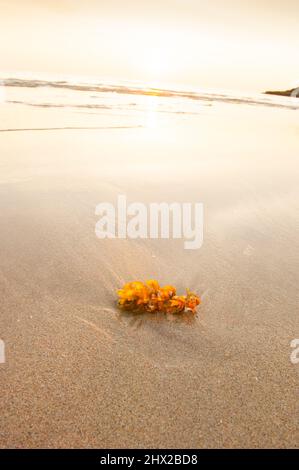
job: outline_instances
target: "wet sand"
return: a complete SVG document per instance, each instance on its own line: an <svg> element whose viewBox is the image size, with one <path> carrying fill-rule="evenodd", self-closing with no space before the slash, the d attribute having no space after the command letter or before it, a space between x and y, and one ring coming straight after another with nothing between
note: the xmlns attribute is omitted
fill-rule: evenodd
<svg viewBox="0 0 299 470"><path fill-rule="evenodd" d="M13 132L1 134L0 213L1 228L0 235L0 337L6 344L6 364L0 364L1 397L0 448L63 447L156 447L161 448L298 447L298 372L290 360L290 342L299 335L298 305L299 251L298 127L277 118L270 125L266 111L257 116L247 110L226 120L218 120L212 115L187 119L176 127L138 128L139 122L130 122L132 129L80 130L66 129L60 132ZM115 202L118 194L126 194L129 200L144 202L203 201L205 209L204 245L198 250L183 250L183 240L99 240L95 235L95 206L102 201ZM120 313L115 305L116 291L125 281L151 278L176 285L180 290L188 286L204 298L196 318L186 315L180 319L150 315L137 316ZM29 118L31 128L41 127L33 114ZM29 127L23 115L19 128ZM68 126L78 126L75 118ZM95 126L92 119L84 125Z"/></svg>

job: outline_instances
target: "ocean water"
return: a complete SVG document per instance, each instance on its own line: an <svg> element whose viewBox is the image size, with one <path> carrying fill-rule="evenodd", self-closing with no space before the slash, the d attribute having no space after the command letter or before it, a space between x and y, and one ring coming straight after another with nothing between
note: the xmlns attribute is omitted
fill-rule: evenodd
<svg viewBox="0 0 299 470"><path fill-rule="evenodd" d="M158 127L182 122L191 117L195 118L204 115L226 114L231 112L232 107L227 105L232 105L239 108L252 107L270 111L272 115L286 111L290 114L299 109L299 99L259 94L248 94L224 91L205 91L193 89L184 89L176 87L151 87L138 83L70 79L62 80L11 77L1 78L0 84L2 84L0 98L1 102L10 108L6 116L2 116L2 123L0 131L10 131L25 130L30 128L20 119L14 119L25 107L30 109L33 125L32 129L56 130L66 128L96 128L97 122L99 127ZM50 120L54 110L60 110L59 119L56 112L54 121ZM235 109L233 113L239 112Z"/></svg>
<svg viewBox="0 0 299 470"><path fill-rule="evenodd" d="M234 214L238 213L239 221L259 212L259 206L269 211L280 210L284 218L291 207L297 207L299 138L299 99L262 94L250 95L234 92L204 91L166 87L149 87L139 83L119 82L72 78L65 79L2 77L0 116L1 149L3 170L0 179L2 183L28 181L27 187L42 187L44 179L51 179L51 185L58 184L65 190L69 178L87 190L101 187L109 181L110 191L104 193L111 201L119 193L127 194L132 200L144 202L171 201L204 202L208 215L222 221L217 233L222 233L230 219L228 230L232 228L230 224L239 223Z"/></svg>

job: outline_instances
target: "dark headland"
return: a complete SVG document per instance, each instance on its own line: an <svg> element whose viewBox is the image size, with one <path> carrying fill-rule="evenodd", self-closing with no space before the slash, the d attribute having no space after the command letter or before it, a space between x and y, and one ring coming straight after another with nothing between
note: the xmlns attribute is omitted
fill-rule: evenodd
<svg viewBox="0 0 299 470"><path fill-rule="evenodd" d="M263 93L271 95L290 96L297 97L299 98L299 88L293 88L293 89L282 91L266 91Z"/></svg>

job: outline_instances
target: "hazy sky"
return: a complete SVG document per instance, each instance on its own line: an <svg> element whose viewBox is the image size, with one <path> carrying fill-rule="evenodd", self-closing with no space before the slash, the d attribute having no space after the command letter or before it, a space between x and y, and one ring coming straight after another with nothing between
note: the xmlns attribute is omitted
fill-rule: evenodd
<svg viewBox="0 0 299 470"><path fill-rule="evenodd" d="M299 48L299 0L152 0L0 0L0 72L17 72L46 73L68 75L75 74L107 78L139 80L161 85L169 83L194 86L200 88L220 88L255 91L272 88L285 88L299 84L298 52Z"/></svg>

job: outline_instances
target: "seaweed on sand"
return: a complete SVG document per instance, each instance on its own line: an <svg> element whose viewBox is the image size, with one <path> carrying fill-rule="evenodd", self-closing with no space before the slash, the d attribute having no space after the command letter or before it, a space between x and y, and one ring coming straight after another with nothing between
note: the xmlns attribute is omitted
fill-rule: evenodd
<svg viewBox="0 0 299 470"><path fill-rule="evenodd" d="M144 283L139 281L127 282L122 289L118 290L119 301L118 302L119 307L127 311L140 312L152 312L150 313L160 312L174 314L182 313L187 310L195 314L196 312L196 307L200 304L201 300L199 296L187 289L186 295L177 295L175 286L167 285L162 288L156 280L149 280Z"/></svg>

